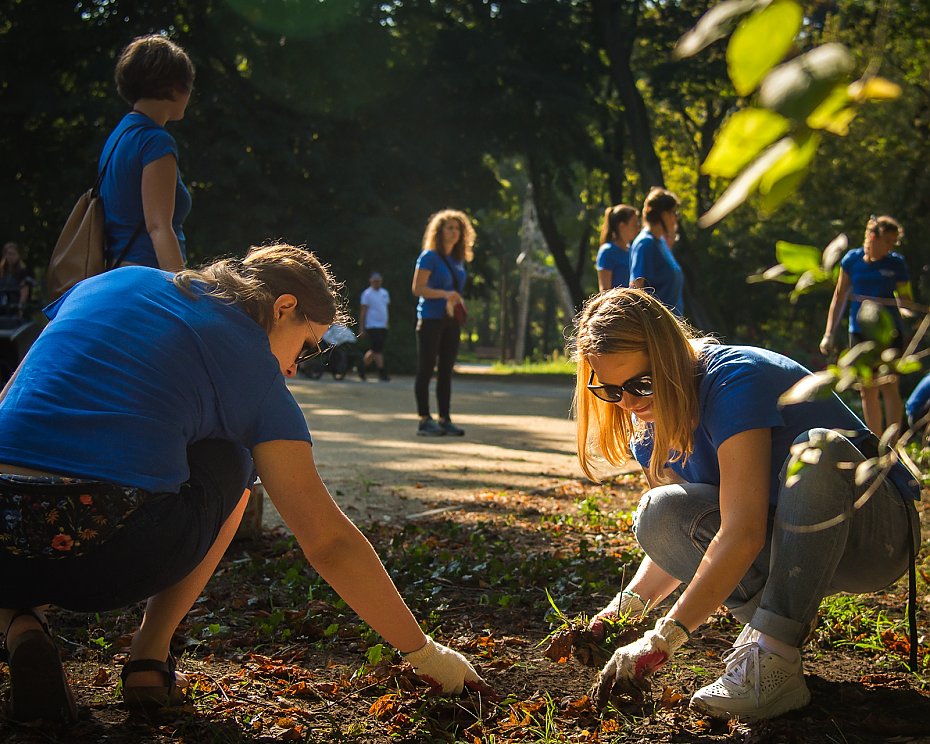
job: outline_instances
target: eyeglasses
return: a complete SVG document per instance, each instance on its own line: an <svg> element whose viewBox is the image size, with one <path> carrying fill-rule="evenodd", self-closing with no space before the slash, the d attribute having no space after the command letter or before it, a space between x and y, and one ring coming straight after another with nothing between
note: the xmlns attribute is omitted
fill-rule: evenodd
<svg viewBox="0 0 930 744"><path fill-rule="evenodd" d="M621 401L624 391L636 397L648 397L654 394L653 382L651 374L640 375L629 380L622 385L600 384L593 384L595 376L593 369L587 385L588 390L599 399L611 403L616 403Z"/></svg>
<svg viewBox="0 0 930 744"><path fill-rule="evenodd" d="M324 348L321 343L317 338L309 321L308 319L308 328L316 348L308 351L305 347L295 360L295 367L303 363L319 356L327 350L328 346Z"/></svg>
<svg viewBox="0 0 930 744"><path fill-rule="evenodd" d="M882 232L883 232L882 227L878 226L873 226L869 228L868 232L873 235L877 236L881 236Z"/></svg>

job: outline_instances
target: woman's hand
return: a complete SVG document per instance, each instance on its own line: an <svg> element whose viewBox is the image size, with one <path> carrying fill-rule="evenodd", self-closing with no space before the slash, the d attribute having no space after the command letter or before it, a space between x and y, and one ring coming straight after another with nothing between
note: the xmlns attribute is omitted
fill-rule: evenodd
<svg viewBox="0 0 930 744"><path fill-rule="evenodd" d="M642 692L650 687L648 678L669 660L672 656L689 638L689 633L679 622L663 616L656 624L654 629L646 633L641 639L616 650L600 673L591 695L599 709L606 706L614 690L640 697Z"/></svg>
<svg viewBox="0 0 930 744"><path fill-rule="evenodd" d="M471 663L460 653L434 641L428 635L426 644L418 650L404 654L405 660L412 665L419 676L433 682L442 687L443 692L458 694L462 693L466 685L484 691L490 691L489 687L477 673Z"/></svg>
<svg viewBox="0 0 930 744"><path fill-rule="evenodd" d="M824 334L819 345L819 350L823 356L828 357L832 355L836 350L835 340L833 334Z"/></svg>
<svg viewBox="0 0 930 744"><path fill-rule="evenodd" d="M616 595L612 601L591 619L588 628L595 640L602 641L606 635L607 623L616 622L621 616L633 615L637 617L645 615L648 606L639 595L629 590L623 590Z"/></svg>

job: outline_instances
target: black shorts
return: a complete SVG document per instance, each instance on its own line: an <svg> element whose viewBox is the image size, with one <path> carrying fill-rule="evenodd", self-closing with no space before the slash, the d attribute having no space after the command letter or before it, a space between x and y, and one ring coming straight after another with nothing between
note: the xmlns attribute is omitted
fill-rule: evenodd
<svg viewBox="0 0 930 744"><path fill-rule="evenodd" d="M145 600L187 577L202 561L217 538L221 528L239 502L253 472L251 459L243 447L226 441L204 440L188 447L191 476L178 493L146 493L131 489L120 497L123 487L99 483L85 495L71 483L56 483L36 478L32 484L46 493L33 493L30 500L14 493L15 485L0 493L0 502L8 523L34 503L38 507L70 495L79 504L111 494L124 499L118 509L90 514L90 522L59 521L63 528L46 541L37 528L27 530L36 543L32 551L14 534L15 550L0 547L0 607L19 608L53 604L71 610L85 612L112 610ZM120 524L99 541L87 539L81 550L74 550L83 530L92 529L92 520L117 515Z"/></svg>
<svg viewBox="0 0 930 744"><path fill-rule="evenodd" d="M367 328L366 333L369 339L370 350L375 353L383 353L388 330L387 328Z"/></svg>
<svg viewBox="0 0 930 744"><path fill-rule="evenodd" d="M888 348L895 349L899 355L903 352L902 334L896 330L893 336L891 342L880 350L881 351ZM849 333L849 347L851 348L858 344L868 340L859 333L851 331Z"/></svg>

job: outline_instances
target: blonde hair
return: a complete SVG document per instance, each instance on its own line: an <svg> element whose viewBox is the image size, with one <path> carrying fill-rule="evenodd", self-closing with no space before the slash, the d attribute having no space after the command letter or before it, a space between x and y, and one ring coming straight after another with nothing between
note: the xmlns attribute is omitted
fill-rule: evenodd
<svg viewBox="0 0 930 744"><path fill-rule="evenodd" d="M600 240L601 244L608 242L618 231L620 224L625 224L637 217L637 213L634 207L622 204L606 208L600 234Z"/></svg>
<svg viewBox="0 0 930 744"><path fill-rule="evenodd" d="M900 223L892 217L887 215L876 216L872 215L867 222L866 231L866 238L871 228L877 228L882 234L886 232L894 232L896 236L895 246L899 245L904 237L904 230Z"/></svg>
<svg viewBox="0 0 930 744"><path fill-rule="evenodd" d="M183 270L174 276L173 282L186 293L196 296L192 288L194 281L206 285L208 295L238 306L267 331L272 328L274 301L283 294L292 294L297 298L298 309L305 319L322 324L352 322L344 309L345 302L341 296L342 287L313 253L305 248L282 243L250 248L244 258L221 259L198 269Z"/></svg>
<svg viewBox="0 0 930 744"><path fill-rule="evenodd" d="M471 222L465 213L458 210L446 209L435 213L430 217L423 236L422 249L441 253L441 230L447 221L454 220L460 224L460 237L450 253L451 257L458 261L470 262L473 258L473 247L476 241L476 233Z"/></svg>
<svg viewBox="0 0 930 744"><path fill-rule="evenodd" d="M696 386L700 349L706 343L716 343L713 339L702 337L683 320L672 314L661 301L643 290L618 287L591 297L574 320L573 355L578 367L573 405L576 421L577 452L582 470L591 480L597 480L591 450L598 452L612 465L620 465L632 459L631 441L644 435L645 423L635 423L629 411L595 397L586 388L591 372L590 358L617 353L645 353L650 360L654 391L652 406L654 419L653 454L648 469L650 480L656 484L665 482L664 470L666 462L685 462L693 447L693 432L698 416L698 394Z"/></svg>

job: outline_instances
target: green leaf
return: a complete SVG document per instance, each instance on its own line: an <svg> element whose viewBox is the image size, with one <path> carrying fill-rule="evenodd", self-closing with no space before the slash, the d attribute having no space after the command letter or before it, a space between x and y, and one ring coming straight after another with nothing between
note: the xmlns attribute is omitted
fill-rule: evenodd
<svg viewBox="0 0 930 744"><path fill-rule="evenodd" d="M765 76L788 52L801 25L803 14L801 7L793 0L778 0L766 8L742 20L730 40L726 54L729 75L738 94L745 97L756 89Z"/></svg>
<svg viewBox="0 0 930 744"><path fill-rule="evenodd" d="M805 272L821 268L821 253L815 246L791 243L786 241L776 241L775 252L777 260L786 267L787 271L799 275Z"/></svg>
<svg viewBox="0 0 930 744"><path fill-rule="evenodd" d="M699 218L698 227L705 228L714 225L742 204L757 187L759 182L763 176L792 146L792 141L789 137L785 137L769 147L752 163L736 177L725 191L704 215Z"/></svg>
<svg viewBox="0 0 930 744"><path fill-rule="evenodd" d="M371 665L377 665L382 660L384 653L384 648L383 644L379 643L368 648L366 655L368 663Z"/></svg>
<svg viewBox="0 0 930 744"><path fill-rule="evenodd" d="M844 233L840 233L827 245L823 252L822 261L822 265L825 270L831 271L848 248L848 236Z"/></svg>
<svg viewBox="0 0 930 744"><path fill-rule="evenodd" d="M848 96L857 103L879 100L890 100L898 98L902 95L902 89L900 85L881 77L874 76L858 80L848 86Z"/></svg>
<svg viewBox="0 0 930 744"><path fill-rule="evenodd" d="M895 369L898 374L905 375L915 373L922 370L922 365L919 359L911 356L902 358L895 363Z"/></svg>
<svg viewBox="0 0 930 744"><path fill-rule="evenodd" d="M793 146L763 175L758 187L759 192L762 197L762 209L768 212L774 211L797 187L803 179L820 143L820 136L813 133L798 140L792 139Z"/></svg>
<svg viewBox="0 0 930 744"><path fill-rule="evenodd" d="M857 318L859 322L861 333L864 338L874 341L879 347L888 347L892 342L896 329L895 324L890 312L877 303L864 299L859 308Z"/></svg>
<svg viewBox="0 0 930 744"><path fill-rule="evenodd" d="M837 376L830 370L823 370L812 374L801 379L779 397L779 405L784 406L807 402L819 398L828 397L832 391L832 385Z"/></svg>
<svg viewBox="0 0 930 744"><path fill-rule="evenodd" d="M727 0L718 3L701 17L696 25L682 36L676 45L673 54L676 58L681 59L695 55L718 39L722 38L728 34L736 20L757 7L765 7L772 0Z"/></svg>
<svg viewBox="0 0 930 744"><path fill-rule="evenodd" d="M772 70L763 81L759 91L759 100L762 105L790 119L802 122L817 109L836 85L848 77L854 65L850 52L842 44L828 43L815 48Z"/></svg>
<svg viewBox="0 0 930 744"><path fill-rule="evenodd" d="M851 106L851 101L848 91L850 86L840 83L833 88L822 102L806 119L806 125L813 129L823 129L839 136L845 136L848 132L849 125L855 117L857 112L855 108Z"/></svg>
<svg viewBox="0 0 930 744"><path fill-rule="evenodd" d="M700 169L703 173L727 178L732 178L766 147L787 131L789 126L788 120L781 116L765 109L749 108L740 111L729 117L715 138L714 145Z"/></svg>

